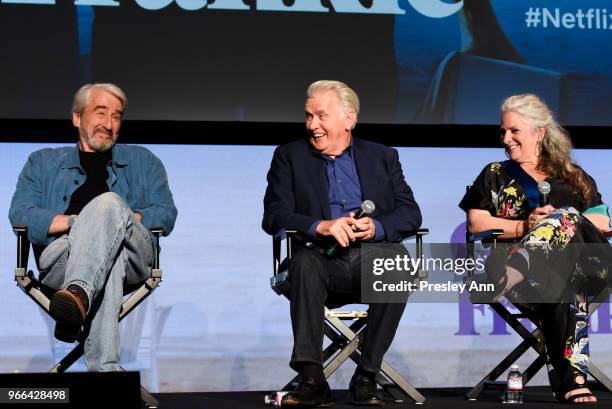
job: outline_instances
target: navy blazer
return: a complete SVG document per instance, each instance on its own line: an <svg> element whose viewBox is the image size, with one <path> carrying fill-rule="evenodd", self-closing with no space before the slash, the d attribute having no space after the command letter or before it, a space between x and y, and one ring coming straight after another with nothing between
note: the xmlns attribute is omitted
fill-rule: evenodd
<svg viewBox="0 0 612 409"><path fill-rule="evenodd" d="M305 236L311 225L317 221L331 219L325 161L312 147L306 138L280 146L275 150L267 178L268 184L264 199L264 212L262 227L267 233L272 235L284 228L296 229ZM398 242L418 229L422 221L421 213L410 188L405 181L399 160L398 152L393 148L353 137L353 153L361 187L362 199L373 201L376 208L371 217L380 221L386 233L385 241Z"/></svg>

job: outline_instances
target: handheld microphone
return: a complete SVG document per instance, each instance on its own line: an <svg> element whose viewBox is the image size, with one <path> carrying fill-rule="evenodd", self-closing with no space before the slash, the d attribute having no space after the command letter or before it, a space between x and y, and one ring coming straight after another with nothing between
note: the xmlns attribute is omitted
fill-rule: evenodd
<svg viewBox="0 0 612 409"><path fill-rule="evenodd" d="M357 213L353 216L355 219L359 219L363 217L372 213L375 209L374 203L370 200L366 200L362 202L360 209L359 209ZM326 255L330 257L334 255L340 245L337 241L326 250Z"/></svg>
<svg viewBox="0 0 612 409"><path fill-rule="evenodd" d="M545 181L543 181L538 184L537 188L539 193L539 207L543 207L550 204L550 199L549 195L551 190L551 187L549 183Z"/></svg>

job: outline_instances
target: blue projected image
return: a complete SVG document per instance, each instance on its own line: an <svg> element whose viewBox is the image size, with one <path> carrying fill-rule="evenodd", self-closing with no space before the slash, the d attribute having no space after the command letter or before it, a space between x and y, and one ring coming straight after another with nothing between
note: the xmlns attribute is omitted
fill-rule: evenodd
<svg viewBox="0 0 612 409"><path fill-rule="evenodd" d="M515 2L500 0L407 0L339 1L305 0L288 3L278 0L218 0L210 4L203 0L141 0L132 2L112 0L77 0L72 2L0 0L0 40L4 64L0 65L0 89L15 97L0 100L0 118L64 118L69 114L71 96L82 83L94 81L113 82L124 88L132 101L128 119L155 120L301 122L304 90L311 81L325 78L342 80L352 86L362 98L362 123L419 123L498 124L498 107L506 96L526 92L536 93L544 99L564 125L612 126L612 57L608 51L612 29L612 8L608 10L608 0L534 0ZM313 26L318 40L313 41Z"/></svg>
<svg viewBox="0 0 612 409"><path fill-rule="evenodd" d="M428 18L411 9L406 9L406 14L396 16L395 35L397 60L399 68L400 86L398 122L455 123L498 123L498 106L507 95L529 92L543 96L555 110L561 122L570 125L610 125L612 121L612 56L607 52L612 34L612 14L608 14L609 1L603 0L557 2L553 0L510 2L500 0L480 1L466 0L463 6L456 14L442 19Z"/></svg>

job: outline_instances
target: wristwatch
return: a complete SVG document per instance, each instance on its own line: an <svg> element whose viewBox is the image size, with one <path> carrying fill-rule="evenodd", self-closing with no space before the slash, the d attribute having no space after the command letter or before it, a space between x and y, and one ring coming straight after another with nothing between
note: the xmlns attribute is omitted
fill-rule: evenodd
<svg viewBox="0 0 612 409"><path fill-rule="evenodd" d="M70 215L68 219L67 225L68 223L69 228L71 228L76 221L78 216L76 215Z"/></svg>

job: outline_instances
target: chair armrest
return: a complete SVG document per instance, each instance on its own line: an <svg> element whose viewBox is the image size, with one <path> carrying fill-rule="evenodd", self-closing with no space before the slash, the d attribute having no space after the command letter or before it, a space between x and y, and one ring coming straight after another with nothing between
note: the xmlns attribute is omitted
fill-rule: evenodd
<svg viewBox="0 0 612 409"><path fill-rule="evenodd" d="M270 279L270 284L273 290L279 295L283 295L288 289L286 281L287 279L287 269L280 267L284 264L287 264L288 260L292 257L293 245L293 240L299 237L297 229L282 229L272 236L273 242L273 275ZM281 246L284 239L286 242L286 253L287 255L285 261L281 260Z"/></svg>
<svg viewBox="0 0 612 409"><path fill-rule="evenodd" d="M474 259L474 251L475 253L474 244L477 241L492 241L496 246L497 238L504 233L503 229L491 229L480 232L472 234L466 233L466 255L468 259ZM474 278L474 269L472 268L468 270L467 278L470 280Z"/></svg>
<svg viewBox="0 0 612 409"><path fill-rule="evenodd" d="M419 235L423 236L429 234L429 228L421 228L417 230L416 234L417 236Z"/></svg>
<svg viewBox="0 0 612 409"><path fill-rule="evenodd" d="M283 240L286 240L287 258L290 259L292 255L292 244L293 238L298 237L298 231L294 229L282 229L273 235L273 271L275 276L280 272L279 269L282 261L281 258L281 245Z"/></svg>
<svg viewBox="0 0 612 409"><path fill-rule="evenodd" d="M469 235L467 238L468 242L471 242L487 240L495 240L504 233L503 229L491 229Z"/></svg>
<svg viewBox="0 0 612 409"><path fill-rule="evenodd" d="M608 238L612 237L612 230L605 230L607 231L602 231L602 234L607 238Z"/></svg>
<svg viewBox="0 0 612 409"><path fill-rule="evenodd" d="M30 246L30 242L28 238L27 229L27 225L12 225L13 231L17 237L17 254L16 265L17 269L23 269L23 274L27 270Z"/></svg>
<svg viewBox="0 0 612 409"><path fill-rule="evenodd" d="M162 227L152 227L149 229L151 233L158 237L162 235L164 231Z"/></svg>
<svg viewBox="0 0 612 409"><path fill-rule="evenodd" d="M413 232L411 232L406 236L403 237L402 241L415 237L418 239L419 237L421 238L426 235L429 234L429 229L427 228L419 228L419 229Z"/></svg>
<svg viewBox="0 0 612 409"><path fill-rule="evenodd" d="M159 270L160 263L159 261L160 249L159 242L160 238L163 234L164 231L162 227L156 227L158 226L154 227L151 227L149 230L152 234L154 238L154 250L153 269Z"/></svg>
<svg viewBox="0 0 612 409"><path fill-rule="evenodd" d="M294 236L298 234L298 231L295 229L282 229L275 233L272 239L281 241L287 238L287 236Z"/></svg>
<svg viewBox="0 0 612 409"><path fill-rule="evenodd" d="M416 231L411 233L403 238L402 242L413 237L417 238L416 239L416 259L422 259L424 251L423 250L423 237L429 233L429 228L420 228ZM418 276L421 279L426 279L428 275L426 270L419 269Z"/></svg>

